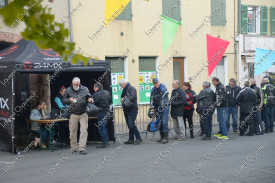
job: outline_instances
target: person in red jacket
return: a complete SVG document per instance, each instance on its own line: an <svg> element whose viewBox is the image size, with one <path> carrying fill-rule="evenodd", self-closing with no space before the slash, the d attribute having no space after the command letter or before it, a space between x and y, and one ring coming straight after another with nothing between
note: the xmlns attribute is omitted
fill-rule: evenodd
<svg viewBox="0 0 275 183"><path fill-rule="evenodd" d="M183 89L185 90L186 94L187 105L184 106L184 116L183 116L185 127L186 129L186 118L188 121L190 132L191 139L192 138L194 138L193 131L194 126L193 123L193 117L194 105L196 102L196 93L193 91L191 86L189 82L184 82L183 85Z"/></svg>

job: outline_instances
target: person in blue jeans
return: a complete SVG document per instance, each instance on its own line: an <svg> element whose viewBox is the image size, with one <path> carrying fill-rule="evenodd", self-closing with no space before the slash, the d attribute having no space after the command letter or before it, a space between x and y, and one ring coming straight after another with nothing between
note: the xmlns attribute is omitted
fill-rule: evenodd
<svg viewBox="0 0 275 183"><path fill-rule="evenodd" d="M137 92L135 88L125 79L121 79L119 82L119 84L123 89L121 96L121 103L123 108L124 114L129 131L129 140L124 142L124 144L132 144L137 145L141 143L142 141L141 137L136 125L135 126L135 121L138 113L137 98ZM134 141L134 137L136 137L136 141Z"/></svg>
<svg viewBox="0 0 275 183"><path fill-rule="evenodd" d="M46 129L45 124L38 125L40 124L35 121L35 120L39 120L46 119L49 117L45 115L44 108L45 104L45 100L41 99L37 101L36 106L35 108L31 110L30 119L31 121L32 119L31 130L32 131L40 135L41 137L41 146L42 148L46 148L47 147L45 143L48 138L49 142L50 143L51 143L51 139L49 139L50 135L50 133L48 129ZM35 140L35 144L39 144L40 139L36 138ZM52 138L55 134L54 130L52 130L51 136Z"/></svg>
<svg viewBox="0 0 275 183"><path fill-rule="evenodd" d="M263 92L264 96L263 113L263 118L265 125L265 133L271 133L273 132L274 120L274 114L275 96L275 90L274 86L268 83L268 78L263 78L262 81L262 88L261 88Z"/></svg>
<svg viewBox="0 0 275 183"><path fill-rule="evenodd" d="M238 106L236 105L234 105L236 98L241 89L240 87L236 85L236 80L233 78L232 77L229 81L229 85L226 86L226 90L228 99L227 115L226 125L227 127L227 131L229 131L230 127L230 115L232 115L233 125L232 123L233 132L238 132L238 128L237 130L238 124L237 120L238 118Z"/></svg>
<svg viewBox="0 0 275 183"><path fill-rule="evenodd" d="M228 118L227 117L228 97L227 99L226 89L223 84L219 81L219 78L215 77L213 77L212 80L212 84L215 85L216 89L215 95L216 95L215 105L217 108L217 114L220 130L218 134L214 135L216 137L220 139L229 139L228 136L227 128L226 126Z"/></svg>
<svg viewBox="0 0 275 183"><path fill-rule="evenodd" d="M168 126L169 108L169 94L165 85L161 83L160 82L157 78L154 78L153 80L153 84L154 86L151 91L150 105L154 107L159 114L161 118L160 134L161 138L157 142L165 144L166 143L168 143L168 134L169 130ZM172 97L171 100L173 100Z"/></svg>
<svg viewBox="0 0 275 183"><path fill-rule="evenodd" d="M112 100L111 96L109 92L105 90L103 90L103 85L100 83L98 82L94 84L94 89L95 93L92 96L92 102L99 108L98 115L98 124L96 125L101 136L101 138L102 144L96 147L99 148L104 148L108 147L109 138L108 135L107 128L106 128L110 114L109 111L110 106L112 102Z"/></svg>

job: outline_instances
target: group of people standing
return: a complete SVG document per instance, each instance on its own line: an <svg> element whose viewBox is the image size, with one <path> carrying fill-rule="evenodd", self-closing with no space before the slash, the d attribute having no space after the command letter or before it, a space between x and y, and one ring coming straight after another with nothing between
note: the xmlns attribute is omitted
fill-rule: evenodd
<svg viewBox="0 0 275 183"><path fill-rule="evenodd" d="M170 99L166 86L156 78L153 79L153 87L151 91L150 106L160 117L160 127L159 125L160 136L159 143L168 143L168 134L169 130L168 123L170 111L176 135L173 140L184 141L186 138L186 122L188 122L190 133L190 137L194 139L194 131L193 114L195 109L194 104L197 104L196 112L200 115L200 136L206 135L201 140L211 140L212 128L212 118L216 108L219 125L219 132L213 136L222 139L229 139L228 134L230 127L230 116L232 115L233 122L232 127L234 132L239 132L240 136L246 135L253 136L254 134L261 135L265 133L273 132L275 96L275 91L273 85L269 84L269 78L263 78L261 88L257 87L255 80L245 81L243 89L236 85L236 80L231 78L228 86L224 86L217 77L212 77L212 83L216 88L215 92L210 88L211 84L205 80L202 85L203 88L198 95L193 91L190 82L184 82L182 89L178 80L172 82L173 88ZM86 110L88 102L92 103L98 107L98 130L101 136L102 144L97 148L106 148L109 144L108 133L106 128L110 114L110 106L112 102L111 94L107 90L103 90L102 84L98 82L94 84L94 88L95 93L91 95L87 87L80 84L80 79L76 76L72 81L72 85L66 89L65 87L61 87L58 95L55 99L56 106L61 109L68 108L70 113L69 125L70 135L70 145L73 152L79 151L79 153L83 155L87 154L86 149L86 145L88 134L88 117ZM123 89L121 96L121 102L129 132L129 139L123 143L137 145L141 143L142 139L138 129L135 123L138 113L137 96L137 90L125 79L120 79L119 84ZM46 102L39 100L35 109L31 110L31 120L35 120L48 118L42 111ZM32 129L39 133L39 126L33 121L32 125ZM80 122L80 134L79 141L77 144L77 131ZM48 134L42 133L43 144ZM240 106L240 119L238 124L238 122L238 106ZM62 135L62 140L64 143L64 135ZM244 133L248 130L248 133Z"/></svg>

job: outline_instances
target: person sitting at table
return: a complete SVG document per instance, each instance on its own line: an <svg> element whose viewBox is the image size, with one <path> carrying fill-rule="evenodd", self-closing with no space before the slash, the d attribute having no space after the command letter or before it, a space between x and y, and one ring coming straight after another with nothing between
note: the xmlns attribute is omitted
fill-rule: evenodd
<svg viewBox="0 0 275 183"><path fill-rule="evenodd" d="M41 140L41 146L42 148L46 148L47 147L45 144L46 139L49 137L49 130L45 129L45 125L43 124L39 125L39 123L34 120L39 120L46 119L49 117L45 115L45 110L44 112L45 106L45 101L41 99L37 101L36 108L35 107L32 111L31 109L30 120L32 121L31 128L31 132L32 130L35 134L36 133L40 134ZM35 144L39 144L40 143L40 139L36 138L35 140ZM52 136L54 136L54 130L52 133ZM42 134L39 133L42 131ZM40 128L44 128L43 130Z"/></svg>
<svg viewBox="0 0 275 183"><path fill-rule="evenodd" d="M67 89L63 86L60 87L59 92L54 99L53 108L52 112L53 111L54 111L58 113L60 116L60 113L61 109L65 109L69 106L68 105L64 105L62 104L62 100L65 94L66 90ZM57 138L56 136L55 140L56 138L61 145L63 149L64 148L66 147L65 140L66 126L66 122L61 121L57 123L56 124L56 128L57 126L56 132Z"/></svg>

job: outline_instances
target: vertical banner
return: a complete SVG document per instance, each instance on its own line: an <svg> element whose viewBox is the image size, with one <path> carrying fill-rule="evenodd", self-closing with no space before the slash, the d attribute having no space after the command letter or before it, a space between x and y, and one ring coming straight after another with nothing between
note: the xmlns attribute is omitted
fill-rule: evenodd
<svg viewBox="0 0 275 183"><path fill-rule="evenodd" d="M123 88L120 87L119 82L120 80L124 78L124 73L111 73L112 90L112 95L113 105L118 105L120 102L122 92Z"/></svg>
<svg viewBox="0 0 275 183"><path fill-rule="evenodd" d="M120 15L127 5L131 0L105 0L105 25L107 25L113 21L118 15Z"/></svg>
<svg viewBox="0 0 275 183"><path fill-rule="evenodd" d="M222 58L226 50L230 43L230 41L224 40L217 37L212 36L207 34L207 52L208 72L208 76L210 76Z"/></svg>
<svg viewBox="0 0 275 183"><path fill-rule="evenodd" d="M162 32L163 50L164 54L166 53L173 41L176 35L178 28L179 25L181 25L181 23L168 17L161 15L162 23Z"/></svg>
<svg viewBox="0 0 275 183"><path fill-rule="evenodd" d="M5 81L4 83L2 82L0 84L0 150L12 152L13 143L12 139L13 133L12 125L13 121L12 97L12 82L10 77L11 72L1 72L0 75L0 81Z"/></svg>
<svg viewBox="0 0 275 183"><path fill-rule="evenodd" d="M144 72L139 72L139 89L140 103L146 103L150 102L151 93L151 89L153 86L152 80L156 77L156 72L154 71L146 71Z"/></svg>
<svg viewBox="0 0 275 183"><path fill-rule="evenodd" d="M264 72L271 67L275 60L275 51L268 50L257 48L256 47L255 56L254 73L254 75L255 77L260 74Z"/></svg>

